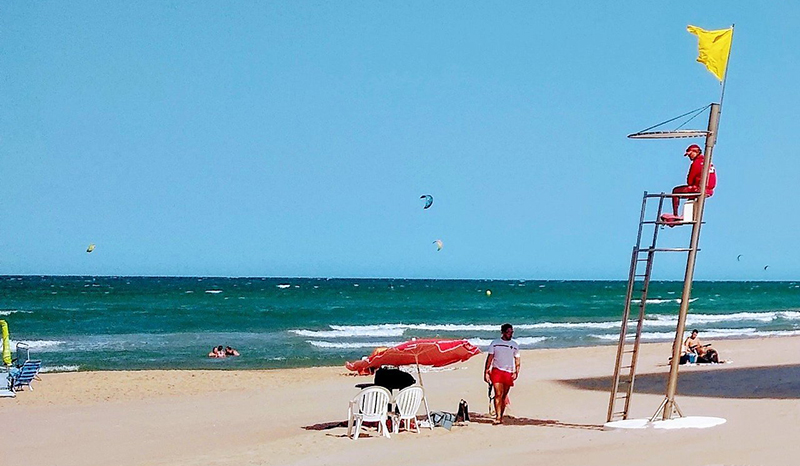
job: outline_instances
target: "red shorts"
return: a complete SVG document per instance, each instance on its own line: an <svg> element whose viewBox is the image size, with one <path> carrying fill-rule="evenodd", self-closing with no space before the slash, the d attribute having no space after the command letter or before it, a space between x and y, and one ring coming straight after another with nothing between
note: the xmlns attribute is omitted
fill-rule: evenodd
<svg viewBox="0 0 800 466"><path fill-rule="evenodd" d="M502 384L510 387L514 386L514 382L513 373L498 369L499 368L492 368L490 374L490 379L493 384Z"/></svg>

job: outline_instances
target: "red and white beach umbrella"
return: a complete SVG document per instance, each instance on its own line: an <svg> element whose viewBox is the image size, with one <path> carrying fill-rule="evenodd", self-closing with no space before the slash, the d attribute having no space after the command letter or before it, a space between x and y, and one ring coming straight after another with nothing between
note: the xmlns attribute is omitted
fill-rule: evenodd
<svg viewBox="0 0 800 466"><path fill-rule="evenodd" d="M441 367L467 360L480 353L480 349L464 339L457 340L441 339L415 339L390 348L376 348L372 355L359 361L349 362L345 364L349 370L356 371L363 376L370 373L369 369L376 369L382 366L416 365L420 385L424 387L419 365ZM429 427L432 428L429 409L427 401L427 396L423 394L423 400Z"/></svg>
<svg viewBox="0 0 800 466"><path fill-rule="evenodd" d="M376 350L372 355L362 360L346 363L346 367L350 370L368 374L368 369L373 368L377 369L382 366L422 365L427 366L440 367L464 361L480 353L480 349L464 339L457 340L441 339L418 339L405 342L394 347Z"/></svg>

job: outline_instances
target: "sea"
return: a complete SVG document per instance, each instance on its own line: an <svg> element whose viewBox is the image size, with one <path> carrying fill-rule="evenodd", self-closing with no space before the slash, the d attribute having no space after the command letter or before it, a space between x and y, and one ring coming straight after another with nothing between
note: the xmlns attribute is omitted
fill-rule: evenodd
<svg viewBox="0 0 800 466"><path fill-rule="evenodd" d="M413 338L465 338L483 349L499 334L499 326L507 321L515 326L515 338L522 348L557 348L616 344L626 289L624 281L455 280L273 278L0 276L0 317L9 323L13 350L18 342L28 344L31 358L43 360L43 371L141 370L146 369L260 369L336 365L368 355L377 346L391 346ZM800 334L800 282L695 282L687 328L697 328L706 342L732 338L779 337ZM643 334L644 341L669 341L673 340L683 282L652 282ZM235 347L242 356L222 359L207 358L208 353L216 344Z"/></svg>

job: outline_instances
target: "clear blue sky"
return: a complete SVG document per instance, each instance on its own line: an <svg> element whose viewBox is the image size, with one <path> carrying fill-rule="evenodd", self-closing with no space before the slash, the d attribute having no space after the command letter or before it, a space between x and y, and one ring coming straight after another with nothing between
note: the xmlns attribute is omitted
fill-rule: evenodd
<svg viewBox="0 0 800 466"><path fill-rule="evenodd" d="M626 279L642 192L667 190L683 181L689 164L682 154L688 141L632 141L626 134L719 99L719 84L696 60L697 39L685 31L687 23L714 30L737 23L715 162L720 185L707 206L696 279L800 279L798 180L800 173L797 104L800 99L800 6L782 2L679 1L673 2L211 2L3 2L0 6L0 274L200 275L574 279ZM685 260L679 257L657 261L655 278L681 278ZM423 212L420 194L433 194L434 207ZM664 238L678 240L679 231L665 231ZM440 238L445 246L439 253L431 242ZM98 245L93 254L84 252L90 242ZM690 126L705 127L703 116Z"/></svg>

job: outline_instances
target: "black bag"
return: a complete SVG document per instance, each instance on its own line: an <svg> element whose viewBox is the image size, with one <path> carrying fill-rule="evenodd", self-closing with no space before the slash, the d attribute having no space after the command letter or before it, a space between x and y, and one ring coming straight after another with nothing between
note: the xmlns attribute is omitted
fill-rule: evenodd
<svg viewBox="0 0 800 466"><path fill-rule="evenodd" d="M467 402L463 399L461 399L456 416L455 422L470 422L468 406Z"/></svg>

